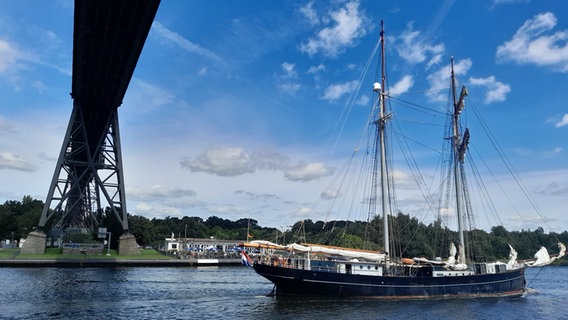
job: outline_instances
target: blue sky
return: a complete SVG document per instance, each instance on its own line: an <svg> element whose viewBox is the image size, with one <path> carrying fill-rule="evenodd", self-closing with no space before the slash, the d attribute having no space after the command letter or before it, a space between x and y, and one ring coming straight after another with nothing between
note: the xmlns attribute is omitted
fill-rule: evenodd
<svg viewBox="0 0 568 320"><path fill-rule="evenodd" d="M549 219L545 226L513 194L495 201L504 227L513 230L550 226L555 231L567 230L568 177L566 141L568 137L568 4L563 1L509 0L479 1L192 1L162 1L120 111L128 212L149 217L214 216L234 220L251 216L262 225L283 229L302 218L323 219L327 216L312 206L354 147L368 112L371 82L362 84L360 94L350 99L378 37L380 19L385 20L389 89L391 96L439 111L447 106L448 60L454 55L458 80L469 87L468 101L479 111L542 213ZM45 200L72 107L71 88L73 1L1 1L0 14L0 201L19 200L26 195ZM442 130L436 126L412 125L404 133L426 146L438 148ZM506 168L496 166L496 157L486 160L504 190L514 189ZM402 110L401 123L430 124L431 118L409 108ZM401 211L413 214L418 201L409 189L399 204ZM476 152L485 152L490 144L471 133ZM426 157L421 157L427 173L435 165ZM513 211L500 207L506 201L518 205ZM348 121L343 122L346 110L350 110ZM472 123L472 132L482 130ZM495 224L479 222L482 228ZM407 175L401 167L401 180Z"/></svg>

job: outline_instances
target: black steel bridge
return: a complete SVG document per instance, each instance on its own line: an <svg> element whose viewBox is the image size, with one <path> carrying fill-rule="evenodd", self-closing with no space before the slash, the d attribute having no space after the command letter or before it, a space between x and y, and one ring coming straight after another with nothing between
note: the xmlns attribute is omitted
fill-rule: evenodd
<svg viewBox="0 0 568 320"><path fill-rule="evenodd" d="M46 235L44 230L48 221L57 218L55 228L63 230L70 227L94 230L100 225L96 215L106 210L117 218L122 228L120 237L119 250L120 255L136 253L136 245L134 237L128 233L128 226L118 112L157 11L160 0L76 0L74 11L73 55L71 96L73 101L73 108L37 230L30 233L22 249L22 253L41 253L45 251Z"/></svg>

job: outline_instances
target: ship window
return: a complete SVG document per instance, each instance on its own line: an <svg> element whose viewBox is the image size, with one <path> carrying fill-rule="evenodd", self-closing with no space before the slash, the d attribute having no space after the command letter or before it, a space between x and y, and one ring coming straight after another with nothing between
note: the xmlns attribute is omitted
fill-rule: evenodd
<svg viewBox="0 0 568 320"><path fill-rule="evenodd" d="M364 266L360 265L360 269L363 269L363 267Z"/></svg>
<svg viewBox="0 0 568 320"><path fill-rule="evenodd" d="M375 266L375 270L378 270L378 266Z"/></svg>
<svg viewBox="0 0 568 320"><path fill-rule="evenodd" d="M370 270L370 266L367 266L368 270Z"/></svg>

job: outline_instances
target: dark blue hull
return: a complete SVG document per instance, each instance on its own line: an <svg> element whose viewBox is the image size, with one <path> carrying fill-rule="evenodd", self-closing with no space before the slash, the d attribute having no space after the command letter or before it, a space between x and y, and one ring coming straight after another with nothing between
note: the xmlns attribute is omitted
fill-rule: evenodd
<svg viewBox="0 0 568 320"><path fill-rule="evenodd" d="M525 283L524 268L493 274L484 274L461 276L440 277L426 276L371 276L297 269L255 263L253 267L256 272L275 284L277 295L299 294L304 295L326 295L350 297L368 297L390 299L456 298L495 297L523 295L525 289Z"/></svg>

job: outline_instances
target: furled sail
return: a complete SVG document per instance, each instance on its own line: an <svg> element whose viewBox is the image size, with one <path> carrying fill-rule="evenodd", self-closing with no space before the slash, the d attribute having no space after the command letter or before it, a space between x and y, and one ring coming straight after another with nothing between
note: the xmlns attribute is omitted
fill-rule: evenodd
<svg viewBox="0 0 568 320"><path fill-rule="evenodd" d="M326 246L312 245L303 245L292 243L294 244L287 245L286 247L298 252L315 253L322 253L331 255L340 256L347 258L358 258L367 260L372 261L385 261L387 255L383 254L364 250L351 250L348 248L330 247Z"/></svg>
<svg viewBox="0 0 568 320"><path fill-rule="evenodd" d="M515 249L509 244L510 249L509 258L510 260L508 262L509 265L516 265L517 263L517 253Z"/></svg>
<svg viewBox="0 0 568 320"><path fill-rule="evenodd" d="M459 147L458 151L459 155L459 160L462 164L464 161L465 153L466 153L468 145L470 140L470 135L469 130L470 129L466 128L464 133L462 142Z"/></svg>
<svg viewBox="0 0 568 320"><path fill-rule="evenodd" d="M294 243L284 246L268 241L256 240L244 244L245 247L258 248L270 249L308 253L320 253L352 259L365 259L365 260L381 262L386 260L386 255L384 254L368 250L362 250L346 248L309 244L303 245Z"/></svg>
<svg viewBox="0 0 568 320"><path fill-rule="evenodd" d="M564 244L559 242L558 244L559 250L560 248L559 254L550 256L546 248L543 245L537 252L534 256L535 260L530 261L526 261L526 265L530 267L538 267L545 266L550 264L557 259L562 258L565 254L566 248Z"/></svg>
<svg viewBox="0 0 568 320"><path fill-rule="evenodd" d="M245 247L254 248L277 249L275 250L286 250L286 247L280 245L269 241L261 240L254 240L256 241L251 241L244 244Z"/></svg>
<svg viewBox="0 0 568 320"><path fill-rule="evenodd" d="M456 104L456 114L460 114L464 108L465 106L465 105L464 101L468 94L468 91L466 87L464 85L461 90L460 95Z"/></svg>
<svg viewBox="0 0 568 320"><path fill-rule="evenodd" d="M454 243L452 241L450 244L450 250L449 248L450 254L448 258L448 264L450 265L454 265L456 262L455 255L456 257L457 251L457 250Z"/></svg>

